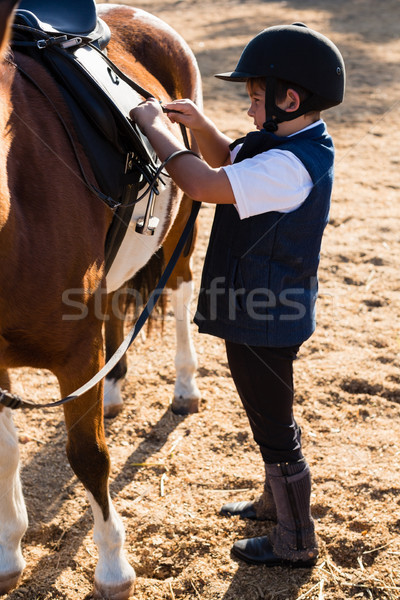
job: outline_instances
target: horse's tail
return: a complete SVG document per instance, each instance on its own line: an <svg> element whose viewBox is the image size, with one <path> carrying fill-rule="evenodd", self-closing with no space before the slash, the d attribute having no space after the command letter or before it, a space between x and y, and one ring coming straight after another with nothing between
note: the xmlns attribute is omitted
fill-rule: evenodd
<svg viewBox="0 0 400 600"><path fill-rule="evenodd" d="M163 248L161 247L150 259L125 285L126 290L125 309L126 316L136 321L149 298L152 292L156 289L164 269L165 264ZM148 320L148 332L150 332L153 325L157 322L161 322L161 329L163 330L167 304L167 296L163 293L160 297L156 305L153 309Z"/></svg>

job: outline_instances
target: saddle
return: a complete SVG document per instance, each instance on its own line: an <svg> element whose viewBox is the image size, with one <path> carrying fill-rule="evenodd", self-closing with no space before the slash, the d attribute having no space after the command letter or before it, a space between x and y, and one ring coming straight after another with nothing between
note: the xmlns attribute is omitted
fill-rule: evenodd
<svg viewBox="0 0 400 600"><path fill-rule="evenodd" d="M108 271L126 232L139 191L148 184L157 195L157 184L154 180L159 164L153 149L147 139L129 118L130 110L150 94L126 76L107 57L106 48L111 36L109 26L98 17L94 0L22 0L16 12L13 28L12 47L17 52L27 53L42 64L56 81L70 111L77 135L87 155L100 190L91 184L92 190L115 211L106 241L106 272ZM154 233L153 229L141 230L137 231L150 235ZM34 84L31 75L22 70L23 74ZM18 67L17 53L15 60Z"/></svg>
<svg viewBox="0 0 400 600"><path fill-rule="evenodd" d="M26 25L38 30L53 34L66 34L70 36L80 36L85 37L98 44L101 49L105 48L110 40L111 34L108 25L97 16L96 7L94 0L59 0L56 2L50 2L47 0L22 0L19 5L16 15L16 22Z"/></svg>

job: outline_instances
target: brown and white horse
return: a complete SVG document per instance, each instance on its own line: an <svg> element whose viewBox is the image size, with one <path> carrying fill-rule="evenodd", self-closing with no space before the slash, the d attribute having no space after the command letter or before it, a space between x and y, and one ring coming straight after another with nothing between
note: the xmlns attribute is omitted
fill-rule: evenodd
<svg viewBox="0 0 400 600"><path fill-rule="evenodd" d="M80 178L75 155L59 119L35 86L22 77L11 61L18 63L18 57L8 57L7 36L16 0L0 0L0 387L10 389L7 369L25 366L50 369L58 379L62 396L67 395L91 378L103 365L103 320L98 317L106 312L106 291L116 291L149 257L163 242L178 212L181 194L167 183L157 204L157 212L162 224L153 237L144 236L146 244L137 250L134 235L126 238L106 281L104 275L104 242L111 218L109 209L93 196ZM109 456L104 437L102 395L104 387L100 384L63 407L68 435L67 455L72 468L86 489L94 517L94 539L98 547L98 562L95 573L95 597L123 600L129 598L133 589L135 574L124 554L124 528L109 498ZM201 94L199 73L192 53L180 37L162 22L142 11L108 4L100 13L113 32L108 55L124 72L164 102L176 97L190 97L199 103ZM25 565L21 550L21 539L27 527L27 517L19 476L19 451L10 409L0 407L0 593L4 593L16 585ZM57 87L45 71L31 59L24 57L24 66L48 95L68 125L69 116ZM74 290L81 318L71 318L71 306L63 301L67 290ZM80 159L90 174L90 167L82 151Z"/></svg>

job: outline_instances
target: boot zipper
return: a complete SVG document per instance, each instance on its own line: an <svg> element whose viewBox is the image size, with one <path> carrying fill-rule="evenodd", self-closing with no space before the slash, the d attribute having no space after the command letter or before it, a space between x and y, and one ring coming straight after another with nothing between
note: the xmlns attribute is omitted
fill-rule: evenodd
<svg viewBox="0 0 400 600"><path fill-rule="evenodd" d="M285 480L287 488L289 502L295 524L296 540L296 547L297 551L305 549L302 543L301 528L301 524L297 507L294 495L292 488L292 485L289 481L289 474L286 463L281 463L281 469L282 473L285 477Z"/></svg>

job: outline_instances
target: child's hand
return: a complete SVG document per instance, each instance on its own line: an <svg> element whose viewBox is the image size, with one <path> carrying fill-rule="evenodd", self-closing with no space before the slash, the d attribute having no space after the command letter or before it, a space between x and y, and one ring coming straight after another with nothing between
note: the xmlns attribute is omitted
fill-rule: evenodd
<svg viewBox="0 0 400 600"><path fill-rule="evenodd" d="M197 106L189 99L183 99L174 101L163 106L163 110L167 115L169 119L173 123L180 123L193 130L202 128L204 117Z"/></svg>
<svg viewBox="0 0 400 600"><path fill-rule="evenodd" d="M140 129L144 132L146 126L152 124L156 119L162 115L162 109L160 103L154 98L149 98L149 99L141 103L130 111L130 118L138 125Z"/></svg>

